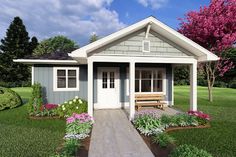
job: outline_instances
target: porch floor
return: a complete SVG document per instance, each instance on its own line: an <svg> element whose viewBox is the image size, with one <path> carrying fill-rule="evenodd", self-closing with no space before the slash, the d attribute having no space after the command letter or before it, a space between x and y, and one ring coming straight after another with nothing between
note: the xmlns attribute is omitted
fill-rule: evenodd
<svg viewBox="0 0 236 157"><path fill-rule="evenodd" d="M120 109L114 110L95 110L94 115L95 123L93 127L90 146L89 153L89 157L154 157L154 156L141 137L133 126L128 119L124 110Z"/></svg>

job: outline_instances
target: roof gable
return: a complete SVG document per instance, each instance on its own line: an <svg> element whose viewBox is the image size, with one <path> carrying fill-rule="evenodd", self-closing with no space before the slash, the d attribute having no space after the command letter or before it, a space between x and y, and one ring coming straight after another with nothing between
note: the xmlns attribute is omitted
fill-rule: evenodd
<svg viewBox="0 0 236 157"><path fill-rule="evenodd" d="M137 23L136 23L121 30L105 37L99 40L85 46L70 53L68 54L73 58L87 58L89 53L90 53L100 48L118 40L131 34L137 31L142 29L147 28L148 25L151 25L151 29L157 33L164 37L168 40L172 42L186 50L192 54L196 57L198 61L213 61L218 60L217 56L201 46L184 36L173 29L162 23L155 18L153 17L149 17Z"/></svg>

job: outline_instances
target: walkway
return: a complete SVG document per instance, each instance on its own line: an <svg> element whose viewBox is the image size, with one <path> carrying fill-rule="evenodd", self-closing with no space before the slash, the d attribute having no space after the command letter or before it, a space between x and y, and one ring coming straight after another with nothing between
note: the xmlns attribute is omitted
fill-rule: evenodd
<svg viewBox="0 0 236 157"><path fill-rule="evenodd" d="M89 157L154 157L154 156L143 140L133 126L129 121L124 111L120 109L121 110L96 110L94 114L95 122L93 127L91 140L89 152Z"/></svg>

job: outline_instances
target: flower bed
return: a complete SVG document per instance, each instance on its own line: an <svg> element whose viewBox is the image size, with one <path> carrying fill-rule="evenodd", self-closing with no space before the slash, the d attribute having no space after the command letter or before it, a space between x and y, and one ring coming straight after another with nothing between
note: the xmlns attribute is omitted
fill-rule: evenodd
<svg viewBox="0 0 236 157"><path fill-rule="evenodd" d="M136 113L134 118L133 121L132 121L135 127L139 132L146 143L153 153L155 155L156 155L160 156L160 152L161 153L163 157L168 156L175 146L173 142L175 140L164 132L166 132L183 129L198 128L203 128L210 127L209 123L210 119L210 116L199 111L189 111L186 113L177 114L172 116L167 115L163 115L161 116L154 110L143 110L141 111Z"/></svg>
<svg viewBox="0 0 236 157"><path fill-rule="evenodd" d="M94 122L93 118L86 113L76 114L78 113L73 113L72 116L68 117L66 120L66 134L64 138L64 143L58 152L56 156L84 156L88 155L89 144L90 142L90 137L89 137L91 132L92 126Z"/></svg>

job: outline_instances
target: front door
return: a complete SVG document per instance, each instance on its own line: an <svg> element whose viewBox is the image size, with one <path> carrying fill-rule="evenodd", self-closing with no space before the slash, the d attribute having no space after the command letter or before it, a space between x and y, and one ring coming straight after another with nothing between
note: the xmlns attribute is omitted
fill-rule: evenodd
<svg viewBox="0 0 236 157"><path fill-rule="evenodd" d="M119 101L119 68L115 67L99 67L98 69L98 73L97 92L97 103L94 107L98 109L120 108L121 106L120 102Z"/></svg>

